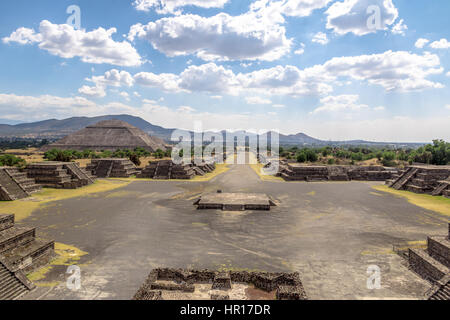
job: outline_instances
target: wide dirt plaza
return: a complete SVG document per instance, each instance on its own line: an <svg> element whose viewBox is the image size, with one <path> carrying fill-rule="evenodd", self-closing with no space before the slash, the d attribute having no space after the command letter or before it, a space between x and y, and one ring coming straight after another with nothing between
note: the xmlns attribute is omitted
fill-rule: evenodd
<svg viewBox="0 0 450 320"><path fill-rule="evenodd" d="M22 210L29 204L33 209L26 214L16 215L18 226L36 226L40 236L55 240L59 257L48 266L29 276L39 288L24 297L27 299L131 299L152 269L160 267L277 272L298 272L309 299L421 299L431 285L409 270L404 259L393 250L394 246L425 246L427 236L441 235L447 233L449 216L411 204L406 198L375 189L384 184L380 182L285 182L275 179L262 179L251 165L229 165L228 170L207 181L160 181L129 179L100 179L96 184L114 184L116 188L105 191L95 185L85 188L75 197L50 198L38 205L33 204L33 197L20 203ZM218 189L224 192L260 193L268 195L276 204L268 211L241 211L199 210L192 204L203 194L216 193ZM81 270L81 290L69 290L65 282L69 276L66 272L69 265L78 265ZM381 289L367 289L368 268L375 265L381 269Z"/></svg>

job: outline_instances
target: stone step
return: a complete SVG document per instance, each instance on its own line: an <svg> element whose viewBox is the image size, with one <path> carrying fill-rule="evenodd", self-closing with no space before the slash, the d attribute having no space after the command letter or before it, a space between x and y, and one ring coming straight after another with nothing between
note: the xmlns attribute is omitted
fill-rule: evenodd
<svg viewBox="0 0 450 320"><path fill-rule="evenodd" d="M36 228L20 227L14 227L7 229L0 232L0 253L3 253L7 251L17 247L28 243L34 240L36 232Z"/></svg>
<svg viewBox="0 0 450 320"><path fill-rule="evenodd" d="M429 255L447 267L450 268L450 241L445 237L428 237L427 241L428 245L428 250Z"/></svg>
<svg viewBox="0 0 450 320"><path fill-rule="evenodd" d="M425 279L434 282L438 281L450 272L450 269L442 264L438 261L431 257L425 250L421 249L411 249L410 247L408 257L409 255L409 265L414 271Z"/></svg>
<svg viewBox="0 0 450 320"><path fill-rule="evenodd" d="M28 291L28 288L23 285L21 281L0 262L0 300L12 300L17 298Z"/></svg>
<svg viewBox="0 0 450 320"><path fill-rule="evenodd" d="M0 215L0 232L4 230L8 229L14 226L14 215L12 214L4 214Z"/></svg>
<svg viewBox="0 0 450 320"><path fill-rule="evenodd" d="M9 266L13 271L22 270L28 272L48 263L53 256L54 252L54 241L46 240L47 239L36 238L35 240L20 246L9 251L3 254L3 258L7 261Z"/></svg>

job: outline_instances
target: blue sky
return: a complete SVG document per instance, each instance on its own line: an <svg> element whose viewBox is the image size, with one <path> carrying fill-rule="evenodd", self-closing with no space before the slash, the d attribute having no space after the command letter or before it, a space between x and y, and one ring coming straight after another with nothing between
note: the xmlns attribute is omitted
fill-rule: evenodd
<svg viewBox="0 0 450 320"><path fill-rule="evenodd" d="M33 1L0 1L0 71L0 118L27 122L53 118L125 113L140 116L150 122L165 127L192 128L215 129L278 130L283 133L303 132L320 139L366 139L376 141L428 142L435 138L450 140L450 41L448 16L450 2L443 0L428 1L388 0L159 0ZM71 4L80 7L80 29L69 23L67 9Z"/></svg>

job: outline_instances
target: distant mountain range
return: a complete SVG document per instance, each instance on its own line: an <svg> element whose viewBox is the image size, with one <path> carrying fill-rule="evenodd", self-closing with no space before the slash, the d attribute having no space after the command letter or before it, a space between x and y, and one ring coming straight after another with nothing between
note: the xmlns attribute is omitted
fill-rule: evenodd
<svg viewBox="0 0 450 320"><path fill-rule="evenodd" d="M45 138L54 140L58 139L96 123L102 121L115 119L124 121L144 131L150 135L155 136L167 141L170 141L172 133L175 129L165 128L150 123L139 117L124 114L122 115L109 115L94 117L74 117L61 120L53 119L30 123L10 123L0 124L0 137L33 138ZM303 133L299 133L292 135L279 134L280 144L283 145L299 146L310 145L320 146L327 145L357 145L380 146L385 145L415 147L423 145L422 143L411 143L373 142L361 140L343 141L326 141L317 139L309 136ZM244 131L237 131L232 134L239 137L251 136L255 134ZM224 137L227 131L221 131ZM0 123L6 122L0 119ZM271 136L269 133L269 141Z"/></svg>

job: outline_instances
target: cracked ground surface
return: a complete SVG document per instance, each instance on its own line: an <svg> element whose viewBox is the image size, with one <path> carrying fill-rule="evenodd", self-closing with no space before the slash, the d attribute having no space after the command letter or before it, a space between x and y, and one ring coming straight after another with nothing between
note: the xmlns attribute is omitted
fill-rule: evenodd
<svg viewBox="0 0 450 320"><path fill-rule="evenodd" d="M231 165L230 170L206 182L137 181L116 190L52 202L36 210L19 224L38 227L39 234L61 243L68 244L88 253L77 262L81 269L81 290L73 291L66 288L67 266L54 266L38 283L39 288L25 298L30 299L131 299L152 269L158 267L209 269L240 269L273 272L299 272L309 299L419 299L430 286L409 270L401 257L391 251L394 244L423 244L427 236L446 234L448 217L410 204L403 198L377 191L371 188L379 183L358 182L326 183L293 183L261 180L249 165ZM268 211L227 212L212 210L197 210L193 203L198 195L219 190L226 192L265 193L277 201L279 205ZM367 269L372 264L381 268L381 290L367 290Z"/></svg>

